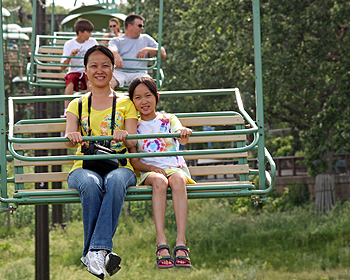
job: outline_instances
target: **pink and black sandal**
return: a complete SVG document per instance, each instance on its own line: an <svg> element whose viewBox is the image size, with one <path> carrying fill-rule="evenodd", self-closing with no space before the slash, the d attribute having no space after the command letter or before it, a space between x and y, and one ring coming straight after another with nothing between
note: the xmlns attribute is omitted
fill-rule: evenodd
<svg viewBox="0 0 350 280"><path fill-rule="evenodd" d="M174 267L174 261L172 257L170 256L170 249L169 245L160 245L156 247L157 267L163 269L170 268ZM162 256L158 253L163 250L167 250L169 253L169 255L165 256ZM166 264L161 263L166 260L168 260L172 263Z"/></svg>
<svg viewBox="0 0 350 280"><path fill-rule="evenodd" d="M189 256L189 251L190 251L188 247L181 245L177 246L175 246L174 251L174 263L175 267L191 267L191 262ZM184 252L187 255L185 256L177 256L176 258L176 252L179 251L179 250ZM184 261L184 263L180 263L179 260Z"/></svg>

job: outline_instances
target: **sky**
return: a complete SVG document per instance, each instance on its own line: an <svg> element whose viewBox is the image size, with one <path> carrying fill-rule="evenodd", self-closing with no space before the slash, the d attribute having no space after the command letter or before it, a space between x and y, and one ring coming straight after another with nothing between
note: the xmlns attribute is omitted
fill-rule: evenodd
<svg viewBox="0 0 350 280"><path fill-rule="evenodd" d="M78 7L82 5L83 2L86 5L91 5L98 4L98 1L96 0L55 0L55 5L63 6L64 8L69 9ZM119 2L125 3L128 1L124 0L115 0L116 5L117 4L121 3ZM45 4L50 5L52 2L52 0L47 0ZM76 5L74 6L75 1L76 1ZM108 1L111 2L110 0Z"/></svg>

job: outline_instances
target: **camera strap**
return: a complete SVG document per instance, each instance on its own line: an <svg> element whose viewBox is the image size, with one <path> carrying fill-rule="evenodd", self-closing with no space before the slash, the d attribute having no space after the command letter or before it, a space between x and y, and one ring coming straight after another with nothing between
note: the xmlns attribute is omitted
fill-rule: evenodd
<svg viewBox="0 0 350 280"><path fill-rule="evenodd" d="M113 91L113 103L112 108L111 125L110 127L112 132L111 133L112 136L114 132L115 120L116 102L117 98L116 93L117 92ZM91 136L90 116L91 111L92 93L92 91L88 98L88 136ZM78 101L78 108L79 120L81 131L81 133L83 136L81 119L82 111L82 97L80 97Z"/></svg>

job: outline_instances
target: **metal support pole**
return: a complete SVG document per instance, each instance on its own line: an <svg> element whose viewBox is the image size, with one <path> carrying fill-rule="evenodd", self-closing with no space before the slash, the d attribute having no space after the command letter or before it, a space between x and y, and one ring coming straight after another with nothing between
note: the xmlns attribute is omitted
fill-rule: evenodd
<svg viewBox="0 0 350 280"><path fill-rule="evenodd" d="M254 53L255 65L256 105L256 119L258 127L259 136L258 147L258 159L259 179L259 183L260 189L266 189L265 161L265 153L264 149L265 145L264 122L263 92L262 71L261 39L260 14L260 0L253 0L253 15L254 37Z"/></svg>
<svg viewBox="0 0 350 280"><path fill-rule="evenodd" d="M36 280L50 280L49 235L49 220L48 205L35 205L35 270ZM33 18L36 18L36 25L36 32L31 35L35 38L37 34L46 35L46 23L45 0L32 1L36 6L40 3L42 4L36 9L37 15L35 17L33 13ZM43 102L35 103L34 109L35 118L47 118L47 104ZM35 172L47 172L48 168L47 166L39 166L35 168ZM47 183L39 183L35 184L35 189L47 188ZM46 95L46 89L37 89L36 94L39 95ZM36 155L46 155L48 151L36 151ZM33 54L30 58L33 59ZM32 44L32 51L34 47ZM36 136L40 137L42 136L38 135Z"/></svg>
<svg viewBox="0 0 350 280"><path fill-rule="evenodd" d="M6 153L7 149L6 138L6 124L5 103L6 101L5 96L4 71L4 61L3 40L3 34L2 23L0 29L0 44L1 48L0 49L0 73L3 77L0 81L0 173L1 179L0 183L1 189L1 197L7 198L7 176ZM7 204L1 203L1 210L4 210L8 208ZM0 19L2 19L2 1L0 1Z"/></svg>
<svg viewBox="0 0 350 280"><path fill-rule="evenodd" d="M49 222L48 209L48 205L35 205L35 236L36 234L35 242L35 280L50 280L49 257L49 237L48 226Z"/></svg>

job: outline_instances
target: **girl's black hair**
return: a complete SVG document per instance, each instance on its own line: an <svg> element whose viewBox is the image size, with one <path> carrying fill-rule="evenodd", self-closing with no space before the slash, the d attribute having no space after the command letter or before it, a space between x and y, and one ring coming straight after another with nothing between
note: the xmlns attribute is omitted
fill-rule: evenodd
<svg viewBox="0 0 350 280"><path fill-rule="evenodd" d="M155 96L157 105L158 101L159 98L157 92L158 94L157 86L155 82L152 78L148 77L140 77L135 79L130 83L128 91L129 93L129 97L132 101L133 99L134 91L137 86L142 83L145 84L152 94Z"/></svg>
<svg viewBox="0 0 350 280"><path fill-rule="evenodd" d="M89 56L96 51L98 51L102 53L108 57L110 59L114 69L114 56L110 49L102 45L96 45L87 50L84 57L84 65L86 69L87 65L87 64Z"/></svg>

